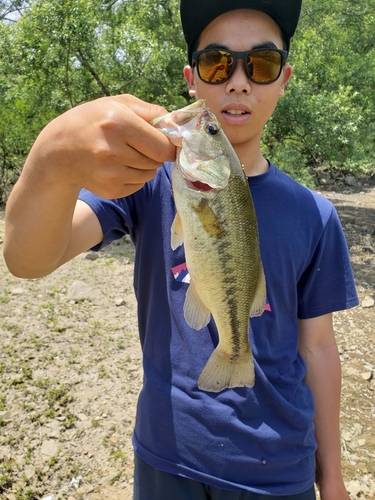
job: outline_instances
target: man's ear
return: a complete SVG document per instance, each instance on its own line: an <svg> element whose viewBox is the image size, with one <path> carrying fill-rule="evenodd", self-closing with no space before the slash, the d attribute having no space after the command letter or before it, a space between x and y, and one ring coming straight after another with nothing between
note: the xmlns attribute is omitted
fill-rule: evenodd
<svg viewBox="0 0 375 500"><path fill-rule="evenodd" d="M282 72L282 80L279 92L279 97L283 97L285 91L285 87L292 75L293 71L292 67L289 65L285 65Z"/></svg>
<svg viewBox="0 0 375 500"><path fill-rule="evenodd" d="M183 70L184 77L187 83L189 91L189 95L194 96L195 96L194 74L194 69L190 66L185 66Z"/></svg>

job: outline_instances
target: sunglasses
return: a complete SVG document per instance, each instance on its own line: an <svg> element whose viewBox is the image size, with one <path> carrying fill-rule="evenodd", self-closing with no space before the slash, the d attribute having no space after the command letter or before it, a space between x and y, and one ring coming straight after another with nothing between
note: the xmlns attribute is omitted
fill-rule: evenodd
<svg viewBox="0 0 375 500"><path fill-rule="evenodd" d="M247 75L252 82L259 84L269 84L274 82L279 78L284 64L288 56L288 51L277 49L256 49L243 52L238 52L225 49L204 49L193 53L192 57L194 66L196 65L198 74L201 80L206 83L213 84L220 84L229 80L233 73L238 59L244 60L244 67Z"/></svg>

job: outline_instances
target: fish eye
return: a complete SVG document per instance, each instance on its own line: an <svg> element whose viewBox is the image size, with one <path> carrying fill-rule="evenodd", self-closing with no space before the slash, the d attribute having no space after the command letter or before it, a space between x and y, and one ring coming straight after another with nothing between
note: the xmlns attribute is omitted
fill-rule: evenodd
<svg viewBox="0 0 375 500"><path fill-rule="evenodd" d="M220 130L219 128L216 124L212 123L208 123L205 128L207 133L214 136L218 134Z"/></svg>

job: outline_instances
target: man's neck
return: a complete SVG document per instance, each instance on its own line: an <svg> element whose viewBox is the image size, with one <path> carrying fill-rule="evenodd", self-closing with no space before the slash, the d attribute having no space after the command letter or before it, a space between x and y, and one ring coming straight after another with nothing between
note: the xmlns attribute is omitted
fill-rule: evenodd
<svg viewBox="0 0 375 500"><path fill-rule="evenodd" d="M245 148L237 147L236 152L244 168L244 170L247 176L254 176L262 174L266 172L269 168L269 164L267 160L263 156L259 148L259 147L254 151L249 151L249 147Z"/></svg>

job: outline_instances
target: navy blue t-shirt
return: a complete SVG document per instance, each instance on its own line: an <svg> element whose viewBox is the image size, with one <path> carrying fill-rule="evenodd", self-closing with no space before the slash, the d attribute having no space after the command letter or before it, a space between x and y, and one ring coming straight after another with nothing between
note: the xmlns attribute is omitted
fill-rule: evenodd
<svg viewBox="0 0 375 500"><path fill-rule="evenodd" d="M171 164L167 163L158 172L156 177L135 194L118 200L103 200L83 190L79 198L89 204L99 218L104 234L103 242L97 249L128 232L136 246L134 286L138 304L139 333L143 352L144 380L138 403L133 443L136 451L145 462L161 470L181 475L225 489L243 489L276 496L297 494L307 490L313 485L315 477L314 407L312 394L304 379L306 372L305 364L298 352L298 318L309 318L352 307L358 304L346 242L336 211L330 202L296 182L272 165L265 174L248 178L258 219L261 255L267 283L267 305L262 316L250 319L250 337L255 365L255 384L253 388L227 389L219 393L210 393L199 390L197 386L199 375L218 342L218 334L213 320L200 331L192 330L184 320L183 309L188 280L183 247L171 251L170 230L175 214L175 208L171 187Z"/></svg>

